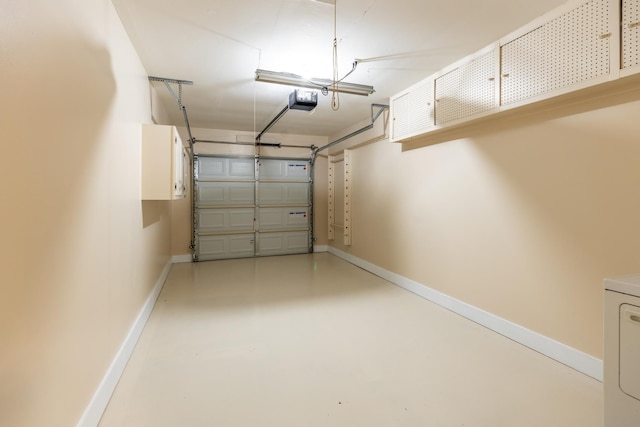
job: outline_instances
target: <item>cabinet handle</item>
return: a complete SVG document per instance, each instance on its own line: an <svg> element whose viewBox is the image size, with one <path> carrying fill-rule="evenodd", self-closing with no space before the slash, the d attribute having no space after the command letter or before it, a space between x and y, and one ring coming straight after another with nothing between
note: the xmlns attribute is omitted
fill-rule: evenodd
<svg viewBox="0 0 640 427"><path fill-rule="evenodd" d="M493 77L489 77L488 79L489 81L493 81L496 79Z"/></svg>
<svg viewBox="0 0 640 427"><path fill-rule="evenodd" d="M508 73L504 73L502 76L502 77L507 78L511 75Z"/></svg>
<svg viewBox="0 0 640 427"><path fill-rule="evenodd" d="M640 312L629 309L625 309L625 315L626 319L634 323L636 323L640 324Z"/></svg>
<svg viewBox="0 0 640 427"><path fill-rule="evenodd" d="M628 28L631 29L635 28L640 26L640 21L638 22L636 22L628 24Z"/></svg>
<svg viewBox="0 0 640 427"><path fill-rule="evenodd" d="M601 34L599 38L602 40L602 39L606 39L610 37L611 37L612 34L610 33L604 33L606 34Z"/></svg>

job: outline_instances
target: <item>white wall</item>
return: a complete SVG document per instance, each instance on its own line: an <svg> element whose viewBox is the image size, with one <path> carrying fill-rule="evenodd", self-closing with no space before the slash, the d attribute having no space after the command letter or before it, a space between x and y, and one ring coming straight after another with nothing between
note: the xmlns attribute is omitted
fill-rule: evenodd
<svg viewBox="0 0 640 427"><path fill-rule="evenodd" d="M637 138L640 113L640 90L633 84L620 94L590 100L574 105L563 104L550 109L533 109L523 116L511 116L470 127L455 138L431 146L426 139L403 145L382 141L355 149L352 154L352 246L345 247L340 236L329 244L352 255L422 284L595 357L602 358L602 331L603 277L640 272L640 143Z"/></svg>
<svg viewBox="0 0 640 427"><path fill-rule="evenodd" d="M0 108L3 153L0 157L0 174L3 190L0 224L0 426L71 426L79 420L170 256L170 206L168 202L140 202L140 125L151 121L149 84L145 72L109 0L13 1L3 2L0 18L0 75L3 85Z"/></svg>

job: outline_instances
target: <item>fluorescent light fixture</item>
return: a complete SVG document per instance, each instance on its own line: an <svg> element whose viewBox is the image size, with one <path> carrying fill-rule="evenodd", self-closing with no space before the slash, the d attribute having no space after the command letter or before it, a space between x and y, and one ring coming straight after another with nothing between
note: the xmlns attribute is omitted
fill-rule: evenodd
<svg viewBox="0 0 640 427"><path fill-rule="evenodd" d="M269 71L268 70L256 69L255 74L255 80L265 82L315 89L320 89L324 92L325 87L329 91L334 91L333 81L328 79L310 78L306 78L292 73ZM339 82L335 91L337 92L356 95L367 96L375 92L373 86L342 82Z"/></svg>

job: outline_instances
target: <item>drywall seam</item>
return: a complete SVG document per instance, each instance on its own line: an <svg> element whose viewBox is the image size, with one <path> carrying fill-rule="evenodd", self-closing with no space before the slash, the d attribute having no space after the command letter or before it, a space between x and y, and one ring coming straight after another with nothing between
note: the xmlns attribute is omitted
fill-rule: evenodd
<svg viewBox="0 0 640 427"><path fill-rule="evenodd" d="M572 368L601 382L603 381L603 361L599 359L514 323L442 293L424 285L392 272L347 253L333 247L329 246L328 252L339 257L384 279L481 325Z"/></svg>
<svg viewBox="0 0 640 427"><path fill-rule="evenodd" d="M93 427L97 426L104 412L121 376L135 348L135 346L150 316L156 301L165 282L173 263L171 258L166 264L161 274L142 308L132 326L91 400L77 424L76 427Z"/></svg>

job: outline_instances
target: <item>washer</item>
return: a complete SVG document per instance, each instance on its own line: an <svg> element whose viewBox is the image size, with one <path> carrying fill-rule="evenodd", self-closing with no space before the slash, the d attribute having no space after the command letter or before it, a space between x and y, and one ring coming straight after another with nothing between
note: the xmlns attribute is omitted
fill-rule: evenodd
<svg viewBox="0 0 640 427"><path fill-rule="evenodd" d="M605 296L604 319L604 427L636 427L640 425L640 275L604 279Z"/></svg>

